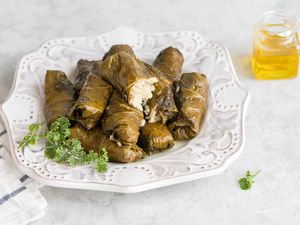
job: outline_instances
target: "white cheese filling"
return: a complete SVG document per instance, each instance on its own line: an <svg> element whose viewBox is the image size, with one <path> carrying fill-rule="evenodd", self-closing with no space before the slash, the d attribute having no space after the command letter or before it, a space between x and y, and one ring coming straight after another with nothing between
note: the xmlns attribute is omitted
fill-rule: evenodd
<svg viewBox="0 0 300 225"><path fill-rule="evenodd" d="M155 87L156 86L152 85L158 81L158 79L154 77L147 79L142 79L137 81L131 89L129 99L129 104L138 109L142 111L143 111L143 105L145 105L148 100L152 98L152 93L155 89Z"/></svg>

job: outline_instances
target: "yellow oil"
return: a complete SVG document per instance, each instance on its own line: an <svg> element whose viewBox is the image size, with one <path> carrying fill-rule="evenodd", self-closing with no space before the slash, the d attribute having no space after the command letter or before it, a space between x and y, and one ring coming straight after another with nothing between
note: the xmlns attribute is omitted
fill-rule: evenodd
<svg viewBox="0 0 300 225"><path fill-rule="evenodd" d="M298 72L299 56L298 52L296 48L287 49L286 47L278 48L274 51L267 50L258 46L253 46L252 62L252 66L254 75L256 79L279 79L292 78L297 76Z"/></svg>

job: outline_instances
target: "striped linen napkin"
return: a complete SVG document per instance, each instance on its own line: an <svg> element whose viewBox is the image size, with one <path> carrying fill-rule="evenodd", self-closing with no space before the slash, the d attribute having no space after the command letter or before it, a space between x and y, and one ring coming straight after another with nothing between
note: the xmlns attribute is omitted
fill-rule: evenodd
<svg viewBox="0 0 300 225"><path fill-rule="evenodd" d="M47 203L45 199L41 194L39 190L41 185L34 181L29 177L20 172L15 165L10 155L8 144L8 139L6 130L0 117L0 224L11 225L24 225L36 220L44 216L47 207Z"/></svg>

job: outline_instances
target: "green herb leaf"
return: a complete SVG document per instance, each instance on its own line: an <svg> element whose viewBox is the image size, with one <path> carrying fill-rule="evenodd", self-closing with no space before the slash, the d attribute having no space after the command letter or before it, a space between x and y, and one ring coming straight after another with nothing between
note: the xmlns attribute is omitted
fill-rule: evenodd
<svg viewBox="0 0 300 225"><path fill-rule="evenodd" d="M41 128L42 124L33 124L29 126L29 133L24 138L22 142L20 143L19 148L26 146L33 145L37 143L38 139L42 137L46 139L46 148L44 153L46 157L59 163L63 163L67 164L71 166L75 166L87 164L93 164L98 172L103 172L107 171L108 154L106 149L104 147L99 154L98 154L91 149L88 154L86 153L81 145L80 141L76 139L70 139L70 121L65 117L61 117L51 124L49 131L42 134L37 134L37 131Z"/></svg>
<svg viewBox="0 0 300 225"><path fill-rule="evenodd" d="M43 123L39 123L35 124L31 124L29 127L29 133L33 133L37 131L42 127Z"/></svg>
<svg viewBox="0 0 300 225"><path fill-rule="evenodd" d="M239 181L240 187L242 190L246 190L250 189L252 185L250 181L249 183L249 179L248 181L247 178L241 178Z"/></svg>
<svg viewBox="0 0 300 225"><path fill-rule="evenodd" d="M102 154L100 155L91 150L86 154L79 140L75 139L70 139L70 123L68 119L64 117L60 117L55 122L51 124L49 132L46 135L46 148L45 155L49 158L54 160L59 163L65 163L71 166L75 166L87 164L94 164L97 171L100 172L104 172L107 170L107 166L108 158L107 151L102 149Z"/></svg>
<svg viewBox="0 0 300 225"><path fill-rule="evenodd" d="M256 174L251 175L251 172L248 170L246 173L245 177L239 179L239 184L241 189L243 190L247 190L251 188L253 183L254 183L254 179L260 172L260 170L255 173Z"/></svg>
<svg viewBox="0 0 300 225"><path fill-rule="evenodd" d="M96 162L96 170L99 172L106 172L107 170L107 163L109 159L107 150L104 148L102 148L102 155L98 156L99 157L95 160Z"/></svg>
<svg viewBox="0 0 300 225"><path fill-rule="evenodd" d="M28 146L37 144L37 142L43 135L37 133L39 132L41 127L42 127L43 123L36 123L38 124L33 124L29 126L28 130L29 130L28 134L26 135L20 143L18 147L20 149L25 148L23 147L28 147Z"/></svg>

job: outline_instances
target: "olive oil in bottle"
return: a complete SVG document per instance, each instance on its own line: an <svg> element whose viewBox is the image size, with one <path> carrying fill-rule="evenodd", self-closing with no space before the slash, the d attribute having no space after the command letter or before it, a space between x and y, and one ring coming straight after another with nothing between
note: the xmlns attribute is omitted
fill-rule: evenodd
<svg viewBox="0 0 300 225"><path fill-rule="evenodd" d="M280 12L273 11L265 13L263 17L257 26L254 37L252 59L252 67L254 75L256 79L280 79L296 77L298 73L299 55L299 39L296 31L297 27L296 20Z"/></svg>

